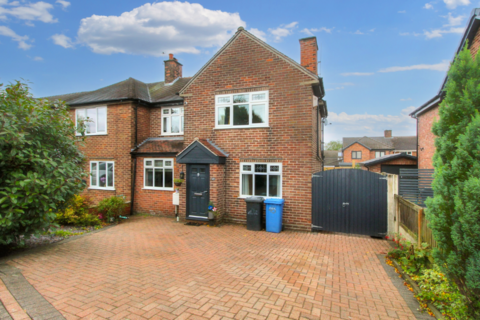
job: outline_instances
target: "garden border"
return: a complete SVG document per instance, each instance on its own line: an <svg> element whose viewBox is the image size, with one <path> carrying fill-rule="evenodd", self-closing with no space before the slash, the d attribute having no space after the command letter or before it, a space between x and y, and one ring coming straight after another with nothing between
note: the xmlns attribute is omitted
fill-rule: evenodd
<svg viewBox="0 0 480 320"><path fill-rule="evenodd" d="M414 291L414 295L418 295L421 291L416 282L412 280L410 276L404 272L402 268L394 259L390 259L404 280L411 286ZM442 314L432 303L425 301L425 303L432 312L434 315L436 319L441 320L445 320L445 319Z"/></svg>

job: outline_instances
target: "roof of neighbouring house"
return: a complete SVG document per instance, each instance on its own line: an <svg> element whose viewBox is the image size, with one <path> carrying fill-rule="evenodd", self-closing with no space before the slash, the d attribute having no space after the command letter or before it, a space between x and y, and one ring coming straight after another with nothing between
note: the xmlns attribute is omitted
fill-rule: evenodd
<svg viewBox="0 0 480 320"><path fill-rule="evenodd" d="M405 154L407 153L399 153L395 154L392 154L377 158L369 160L359 163L360 164L366 167L367 167L381 163L384 163L392 160L405 158L406 159L417 160L417 157L410 155Z"/></svg>
<svg viewBox="0 0 480 320"><path fill-rule="evenodd" d="M339 166L339 164L342 159L342 157L337 154L342 151L329 150L325 150L324 153L324 166Z"/></svg>
<svg viewBox="0 0 480 320"><path fill-rule="evenodd" d="M468 41L470 47L476 34L480 27L480 7L472 10L471 14L469 19L463 36L452 60L453 61L458 53L464 48L466 42ZM446 75L438 92L434 97L422 105L417 108L408 115L415 117L437 105L443 98L444 93L444 89L448 79L448 70Z"/></svg>
<svg viewBox="0 0 480 320"><path fill-rule="evenodd" d="M97 90L68 94L46 97L49 100L63 100L69 105L79 105L106 102L121 100L138 100L150 103L170 102L177 101L183 101L183 98L177 94L188 82L191 78L187 77L185 78L179 78L170 84L165 84L164 81L152 83L145 83L133 78L128 79Z"/></svg>
<svg viewBox="0 0 480 320"><path fill-rule="evenodd" d="M347 137L343 138L343 151L347 148L356 143L358 143L363 146L370 150L400 150L404 151L409 150L416 150L417 139L416 136L402 136L389 138L381 137L365 137Z"/></svg>
<svg viewBox="0 0 480 320"><path fill-rule="evenodd" d="M152 137L145 140L132 150L132 153L138 154L147 153L173 153L177 154L179 152L183 149L184 137Z"/></svg>

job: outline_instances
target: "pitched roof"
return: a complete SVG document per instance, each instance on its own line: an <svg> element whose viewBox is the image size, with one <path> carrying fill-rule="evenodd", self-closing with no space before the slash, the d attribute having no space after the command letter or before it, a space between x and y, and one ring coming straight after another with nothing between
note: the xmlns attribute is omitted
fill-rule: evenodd
<svg viewBox="0 0 480 320"><path fill-rule="evenodd" d="M416 150L416 142L417 144L416 136L404 136L388 138L382 137L347 137L343 138L343 150L356 143L358 143L370 150L383 150L381 149L390 150Z"/></svg>
<svg viewBox="0 0 480 320"><path fill-rule="evenodd" d="M392 160L404 158L413 160L417 160L417 157L405 154L406 153L398 153L396 154L392 154L377 158L365 161L360 163L362 165L366 167L368 167L377 164L387 162Z"/></svg>
<svg viewBox="0 0 480 320"><path fill-rule="evenodd" d="M208 139L200 139L196 138L195 140L182 150L181 151L177 156L179 156L192 145L196 142L200 143L200 144L213 154L220 157L228 157L228 154L210 140Z"/></svg>
<svg viewBox="0 0 480 320"><path fill-rule="evenodd" d="M148 84L132 78L128 79L97 90L68 94L46 97L49 100L63 100L69 105L78 105L119 100L128 100L132 99L139 100L150 103L154 103L172 101L183 101L183 97L176 95L191 78L180 78L171 84L166 85L164 81Z"/></svg>
<svg viewBox="0 0 480 320"><path fill-rule="evenodd" d="M457 55L464 47L466 42L468 41L470 47L476 34L480 27L480 8L476 8L471 11L470 19L469 19L464 33L459 45L456 50L454 58L452 59L452 63ZM448 79L448 71L437 94L431 99L422 105L417 108L408 115L415 117L424 112L437 105L442 100L444 93L444 89Z"/></svg>
<svg viewBox="0 0 480 320"><path fill-rule="evenodd" d="M183 145L184 141L183 137L170 137L172 138L164 137L152 137L148 138L131 151L136 154L147 153L178 153L183 149Z"/></svg>
<svg viewBox="0 0 480 320"><path fill-rule="evenodd" d="M207 62L190 80L182 89L179 94L181 94L208 68L241 34L245 35L258 44L263 47L277 55L282 59L294 67L298 69L307 75L311 77L314 81L318 81L322 87L322 96L324 95L323 84L323 80L318 75L304 67L294 60L287 56L253 35L242 27L239 27L238 30L232 38Z"/></svg>

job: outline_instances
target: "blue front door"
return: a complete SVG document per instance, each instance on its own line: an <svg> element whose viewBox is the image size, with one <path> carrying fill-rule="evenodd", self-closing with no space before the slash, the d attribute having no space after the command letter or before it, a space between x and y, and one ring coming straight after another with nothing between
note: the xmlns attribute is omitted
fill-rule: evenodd
<svg viewBox="0 0 480 320"><path fill-rule="evenodd" d="M209 165L199 164L192 164L187 166L187 218L194 219L208 219L209 190Z"/></svg>

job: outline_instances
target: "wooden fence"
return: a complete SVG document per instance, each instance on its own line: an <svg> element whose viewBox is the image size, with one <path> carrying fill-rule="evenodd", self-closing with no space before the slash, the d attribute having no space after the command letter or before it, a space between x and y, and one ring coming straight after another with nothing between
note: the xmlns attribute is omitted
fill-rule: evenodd
<svg viewBox="0 0 480 320"><path fill-rule="evenodd" d="M422 243L427 243L431 247L436 247L437 244L433 236L432 230L428 226L428 222L426 219L423 208L401 197L402 196L395 195L396 211L397 221L397 225L401 226L417 239L417 246L420 247Z"/></svg>

